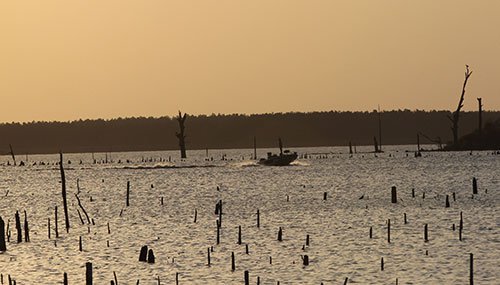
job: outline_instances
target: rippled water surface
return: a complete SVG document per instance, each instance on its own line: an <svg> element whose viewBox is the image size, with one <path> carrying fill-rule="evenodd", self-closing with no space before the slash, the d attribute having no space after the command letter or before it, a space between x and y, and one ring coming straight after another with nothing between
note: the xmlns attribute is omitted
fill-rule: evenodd
<svg viewBox="0 0 500 285"><path fill-rule="evenodd" d="M251 284L255 284L258 275L262 284L342 284L347 276L350 284L395 284L398 277L399 284L469 284L469 254L474 253L474 276L477 284L500 284L500 155L493 155L489 152L425 153L420 159L404 152L412 147L388 147L384 154L355 154L351 158L344 148L309 148L295 149L301 154L314 154L287 167L257 166L250 158L253 150L210 150L213 161L205 161L205 151L191 151L186 161L178 161L178 152L117 153L108 154L108 164L94 164L91 154L65 154L65 162L71 230L65 232L60 179L56 155L30 156L28 166L6 166L9 156L0 157L0 215L9 225L11 240L7 244L7 252L0 254L0 274L9 274L20 284L62 284L63 272L68 272L69 284L85 284L85 262L93 262L94 284L109 284L115 271L120 284L156 284L159 276L162 284L175 284L175 275L179 272L179 284L243 284L244 271L249 270ZM22 220L26 211L30 227L31 243L17 243L14 220L16 210L20 211ZM82 225L77 210L77 179L79 180L81 202L96 225ZM137 262L142 245L147 245L155 251L156 264ZM217 246L215 205L221 198L223 202L221 241ZM54 236L54 206L59 208L59 239ZM459 241L457 230L461 211L464 219L463 241ZM391 186L397 186L398 204L391 204ZM125 206L126 182L130 181L130 207ZM479 194L472 195L472 177L478 178ZM207 266L207 249L213 246L211 266ZM426 223L429 229L429 242L424 242L423 231ZM231 271L231 251L235 254L236 271ZM391 243L387 241L387 219L391 224ZM261 228L256 227L256 209L260 210ZM279 227L283 229L283 242L276 241ZM310 266L303 266L302 258L306 254L310 259ZM242 245L238 245L238 225L242 230ZM445 208L445 195L450 195L451 207ZM36 161L50 161L51 165L31 165ZM79 236L83 239L83 252L78 251ZM47 224L50 217L52 234L49 240ZM94 154L97 160L105 160L105 154ZM304 246L306 235L310 235L310 246ZM368 238L370 226L373 230L373 239ZM142 162L143 158L152 158L157 161ZM409 223L404 224L404 212ZM262 157L266 150L258 150ZM194 224L195 209L198 220ZM385 268L381 271L381 257ZM417 197L412 198L412 187ZM322 200L325 191L328 200ZM249 254L244 253L248 243ZM220 159L225 153L227 160ZM107 222L111 231L108 235Z"/></svg>

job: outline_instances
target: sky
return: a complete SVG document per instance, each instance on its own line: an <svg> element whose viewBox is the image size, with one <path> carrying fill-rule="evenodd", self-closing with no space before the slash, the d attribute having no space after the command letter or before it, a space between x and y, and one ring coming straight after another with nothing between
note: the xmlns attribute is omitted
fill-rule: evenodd
<svg viewBox="0 0 500 285"><path fill-rule="evenodd" d="M192 114L233 113L261 113L299 111L371 111L379 105L382 110L402 109L451 110L456 108L464 78L465 64L469 64L473 73L469 80L464 110L477 110L477 97L483 97L484 110L500 110L500 0L414 0L250 0L2 0L0 7L0 122L19 122L143 116L173 116L180 110Z"/></svg>

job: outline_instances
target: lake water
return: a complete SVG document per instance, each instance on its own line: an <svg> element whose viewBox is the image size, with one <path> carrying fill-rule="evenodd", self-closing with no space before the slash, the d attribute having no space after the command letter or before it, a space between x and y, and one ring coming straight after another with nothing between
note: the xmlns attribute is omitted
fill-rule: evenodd
<svg viewBox="0 0 500 285"><path fill-rule="evenodd" d="M110 284L115 271L120 284L157 284L159 276L162 284L175 284L176 273L179 273L179 284L244 284L244 270L249 270L250 284L255 284L258 275L262 284L342 284L347 276L350 284L395 284L398 277L399 284L469 284L469 254L474 253L474 275L476 284L500 284L500 156L487 152L431 152L417 158L403 150L414 150L413 146L387 146L382 154L357 153L351 157L345 148L331 147L294 149L301 154L314 154L287 167L260 167L250 160L253 150L210 150L213 161L205 161L205 151L188 151L188 159L180 163L178 152L112 153L108 157L109 164L93 164L92 154L69 154L64 156L71 227L69 234L65 232L59 168L56 164L31 166L35 161L58 162L58 155L29 156L29 166L7 166L8 156L0 156L0 215L10 227L11 237L5 253L0 254L0 274L9 274L20 284L62 284L63 272L68 272L69 284L85 284L85 262L93 262L94 284ZM31 242L17 244L14 220L16 210L20 211L22 221L26 210L30 227ZM79 179L81 202L96 225L82 225L77 212L77 179ZM216 224L215 205L220 199L224 202L220 245L216 244ZM138 262L140 247L147 244L155 252L156 264ZM54 237L54 208L59 207L59 238ZM461 211L464 219L463 241L459 241L457 232ZM398 204L391 203L391 186L397 186ZM472 177L478 180L479 194L472 196ZM126 207L126 181L130 181L130 206ZM207 249L213 246L211 265L207 267ZM231 271L231 251L235 254L236 271ZM391 243L387 241L387 219L391 224ZM429 242L424 241L424 224L429 228ZM279 227L283 229L283 242L276 241ZM242 228L242 245L238 245L238 225ZM256 209L260 211L260 228L256 227ZM51 219L51 239L48 238L47 219ZM452 207L445 208L445 197L448 193ZM302 258L306 254L311 264L303 267ZM94 154L96 160L105 160L105 154ZM83 252L79 252L79 236L83 239ZM306 235L310 235L310 245L304 247ZM167 160L170 155L172 162L158 162L160 158ZM368 238L370 226L373 230L373 239ZM157 161L142 162L144 158L153 158ZM267 150L259 149L259 155L264 156ZM327 192L327 201L323 200L323 192ZM409 223L404 224L404 212ZM381 257L385 268L381 272ZM198 220L194 224L195 209ZM246 243L250 254L245 253ZM416 196L412 199L412 187ZM111 231L108 235L107 222Z"/></svg>

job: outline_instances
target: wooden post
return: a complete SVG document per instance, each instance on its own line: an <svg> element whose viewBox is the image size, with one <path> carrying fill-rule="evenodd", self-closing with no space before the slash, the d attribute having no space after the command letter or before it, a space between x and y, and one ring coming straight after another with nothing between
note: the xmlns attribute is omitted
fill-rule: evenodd
<svg viewBox="0 0 500 285"><path fill-rule="evenodd" d="M470 285L473 285L474 283L473 265L473 255L474 254L470 253Z"/></svg>
<svg viewBox="0 0 500 285"><path fill-rule="evenodd" d="M472 184L473 186L473 194L478 194L477 184L477 180L474 176L473 178Z"/></svg>
<svg viewBox="0 0 500 285"><path fill-rule="evenodd" d="M385 270L384 269L384 259L382 256L381 261L381 271Z"/></svg>
<svg viewBox="0 0 500 285"><path fill-rule="evenodd" d="M353 154L352 144L350 140L349 143L349 154Z"/></svg>
<svg viewBox="0 0 500 285"><path fill-rule="evenodd" d="M412 188L412 198L415 198L415 190L416 189Z"/></svg>
<svg viewBox="0 0 500 285"><path fill-rule="evenodd" d="M62 190L63 205L65 217L65 224L67 233L69 233L70 224L68 212L66 192L66 182L64 169L63 164L63 155L61 151L60 154L60 163L59 161L60 167L61 176Z"/></svg>
<svg viewBox="0 0 500 285"><path fill-rule="evenodd" d="M20 219L19 213L20 212L16 211L15 216L16 227L17 235L17 243L21 243L22 241L22 231Z"/></svg>
<svg viewBox="0 0 500 285"><path fill-rule="evenodd" d="M129 204L130 188L130 181L127 181L127 185L126 200L126 205L127 207L131 204Z"/></svg>
<svg viewBox="0 0 500 285"><path fill-rule="evenodd" d="M179 283L179 274L180 273L176 272L176 285L180 284Z"/></svg>
<svg viewBox="0 0 500 285"><path fill-rule="evenodd" d="M445 208L449 208L450 206L449 199L449 195L446 195Z"/></svg>
<svg viewBox="0 0 500 285"><path fill-rule="evenodd" d="M257 215L256 213L257 217L257 227L260 228L260 212L258 208L257 210Z"/></svg>
<svg viewBox="0 0 500 285"><path fill-rule="evenodd" d="M195 209L194 216L194 223L198 222L197 221L197 209Z"/></svg>
<svg viewBox="0 0 500 285"><path fill-rule="evenodd" d="M346 277L344 283L344 285L347 285L348 281L348 277Z"/></svg>
<svg viewBox="0 0 500 285"><path fill-rule="evenodd" d="M92 264L91 262L87 262L86 265L86 285L92 285L93 283Z"/></svg>
<svg viewBox="0 0 500 285"><path fill-rule="evenodd" d="M306 246L309 246L310 242L310 238L308 233L306 236Z"/></svg>
<svg viewBox="0 0 500 285"><path fill-rule="evenodd" d="M372 226L370 226L369 234L369 238L372 239Z"/></svg>
<svg viewBox="0 0 500 285"><path fill-rule="evenodd" d="M327 199L327 192L324 192L323 195L323 200L326 201Z"/></svg>
<svg viewBox="0 0 500 285"><path fill-rule="evenodd" d="M279 227L277 240L280 241L282 241L282 229L283 228Z"/></svg>
<svg viewBox="0 0 500 285"><path fill-rule="evenodd" d="M68 273L64 272L63 277L63 283L64 285L68 285L68 279L67 274Z"/></svg>
<svg viewBox="0 0 500 285"><path fill-rule="evenodd" d="M404 213L404 224L407 224L407 215L408 214Z"/></svg>
<svg viewBox="0 0 500 285"><path fill-rule="evenodd" d="M393 203L397 203L397 191L395 186L392 186L391 191L391 202Z"/></svg>
<svg viewBox="0 0 500 285"><path fill-rule="evenodd" d="M79 251L82 252L83 250L82 242L82 238L83 237L79 236Z"/></svg>
<svg viewBox="0 0 500 285"><path fill-rule="evenodd" d="M5 224L2 218L0 216L0 252L4 252L8 249L6 247L5 234Z"/></svg>

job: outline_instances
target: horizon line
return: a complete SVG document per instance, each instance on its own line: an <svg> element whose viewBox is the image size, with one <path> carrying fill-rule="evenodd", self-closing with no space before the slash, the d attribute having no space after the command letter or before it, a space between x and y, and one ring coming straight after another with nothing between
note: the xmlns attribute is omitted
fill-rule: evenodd
<svg viewBox="0 0 500 285"><path fill-rule="evenodd" d="M227 116L247 116L272 115L301 114L328 113L378 113L377 109L370 110L335 110L327 110L319 111L321 110L309 111L286 111L254 113L210 113L212 114L202 113L191 114L186 112L188 116L196 117ZM0 121L0 125L22 124L43 123L70 123L82 121L108 121L132 119L160 119L164 118L173 119L178 115L151 116L143 115L133 116L117 117L105 117L83 118L64 120L43 120L21 121ZM410 109L404 108L406 109L400 109L382 110L381 113L402 112L447 112L452 113L455 111L447 110L440 110ZM500 110L482 110L482 112L500 112ZM477 112L479 111L466 110L468 111L460 111L464 113Z"/></svg>

